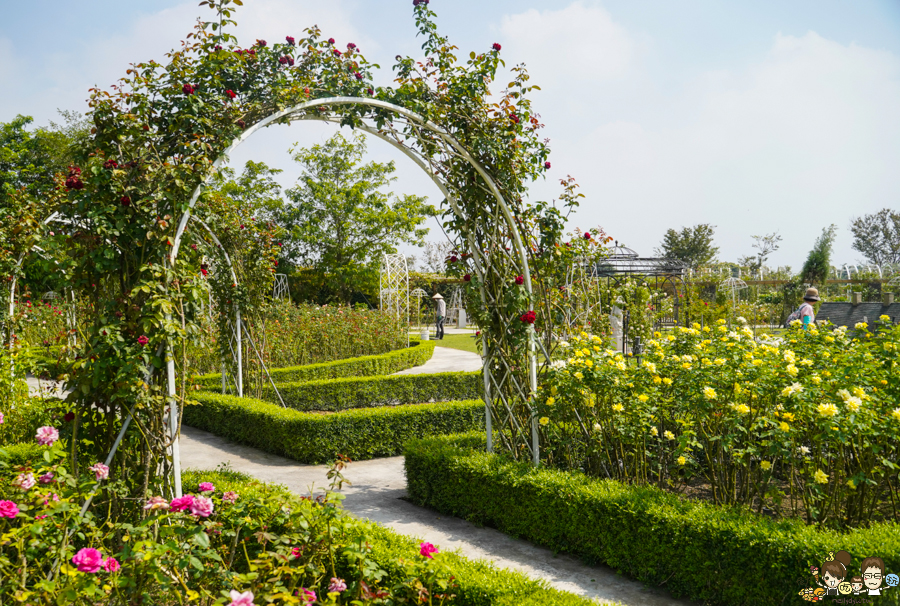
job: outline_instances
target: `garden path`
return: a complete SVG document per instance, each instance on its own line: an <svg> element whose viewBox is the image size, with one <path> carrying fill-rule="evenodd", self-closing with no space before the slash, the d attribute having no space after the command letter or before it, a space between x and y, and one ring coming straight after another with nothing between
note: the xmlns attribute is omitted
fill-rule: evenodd
<svg viewBox="0 0 900 606"><path fill-rule="evenodd" d="M490 560L499 567L519 570L532 577L547 580L553 587L588 597L605 604L618 602L627 606L686 606L694 603L672 598L659 591L644 587L641 583L624 578L606 566L588 566L572 556L556 555L551 551L508 536L494 529L478 527L458 518L444 516L406 501L406 485L402 456L350 463L344 474L353 485L343 487L344 507L358 517L373 520L404 534L432 542L444 550L458 550L468 558ZM212 469L223 463L263 481L284 484L297 494L319 493L327 484L327 465L305 465L246 446L234 444L213 434L183 426L181 443L182 463L186 468Z"/></svg>
<svg viewBox="0 0 900 606"><path fill-rule="evenodd" d="M475 353L445 347L435 346L433 356L425 364L400 371L394 374L400 375L409 374L429 374L445 372L478 371L482 368L482 357Z"/></svg>

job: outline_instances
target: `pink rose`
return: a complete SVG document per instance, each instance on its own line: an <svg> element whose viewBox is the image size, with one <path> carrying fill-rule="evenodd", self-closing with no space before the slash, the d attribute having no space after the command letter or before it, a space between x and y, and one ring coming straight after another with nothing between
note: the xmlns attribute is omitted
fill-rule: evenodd
<svg viewBox="0 0 900 606"><path fill-rule="evenodd" d="M312 604L317 601L317 597L314 591L304 588L300 588L300 597L304 600L303 604Z"/></svg>
<svg viewBox="0 0 900 606"><path fill-rule="evenodd" d="M0 500L0 517L14 518L18 515L19 511L17 504L11 501L5 500Z"/></svg>
<svg viewBox="0 0 900 606"><path fill-rule="evenodd" d="M107 479L109 475L109 467L102 463L99 462L88 468L89 470L94 472L97 481L99 481Z"/></svg>
<svg viewBox="0 0 900 606"><path fill-rule="evenodd" d="M77 567L79 571L89 573L97 573L103 566L103 556L99 550L92 548L83 548L77 552L75 556L73 556L72 561Z"/></svg>
<svg viewBox="0 0 900 606"><path fill-rule="evenodd" d="M118 561L113 557L108 557L103 562L103 568L108 572L114 573L119 571L121 567Z"/></svg>
<svg viewBox="0 0 900 606"><path fill-rule="evenodd" d="M186 495L181 497L173 499L169 504L171 511L182 511L189 510L193 503L195 497L192 495Z"/></svg>
<svg viewBox="0 0 900 606"><path fill-rule="evenodd" d="M0 413L0 424L3 424L4 420L4 416L3 413Z"/></svg>
<svg viewBox="0 0 900 606"><path fill-rule="evenodd" d="M168 501L162 496L156 496L149 498L143 509L152 511L157 510L166 510L170 508Z"/></svg>
<svg viewBox="0 0 900 606"><path fill-rule="evenodd" d="M51 472L47 472L47 473L39 477L39 482L42 484L48 484L52 482L55 475Z"/></svg>
<svg viewBox="0 0 900 606"><path fill-rule="evenodd" d="M232 491L228 491L223 494L222 499L223 502L233 503L237 501L238 497L237 493Z"/></svg>
<svg viewBox="0 0 900 606"><path fill-rule="evenodd" d="M337 578L331 578L331 581L328 590L329 593L336 592L340 593L346 590L347 586L343 579Z"/></svg>
<svg viewBox="0 0 900 606"><path fill-rule="evenodd" d="M209 482L201 482L198 487L200 492L213 492L215 489L213 484Z"/></svg>
<svg viewBox="0 0 900 606"><path fill-rule="evenodd" d="M17 487L24 491L30 490L35 484L33 474L29 473L25 473L17 476L16 480L13 482L13 486Z"/></svg>
<svg viewBox="0 0 900 606"><path fill-rule="evenodd" d="M149 340L146 336L142 335L137 339L138 343L142 346L146 346L149 342Z"/></svg>
<svg viewBox="0 0 900 606"><path fill-rule="evenodd" d="M38 444L46 446L52 446L54 442L59 439L59 433L54 427L48 426L44 426L37 429L36 437Z"/></svg>
<svg viewBox="0 0 900 606"><path fill-rule="evenodd" d="M232 601L228 606L255 606L253 600L254 596L251 590L243 593L240 593L235 590L231 590L230 594Z"/></svg>
<svg viewBox="0 0 900 606"><path fill-rule="evenodd" d="M209 517L213 512L214 507L213 502L210 498L204 497L196 497L193 501L190 510L193 515L200 517Z"/></svg>
<svg viewBox="0 0 900 606"><path fill-rule="evenodd" d="M428 542L424 542L420 544L420 555L433 560L433 556L431 554L435 553L439 553L438 549L432 544Z"/></svg>

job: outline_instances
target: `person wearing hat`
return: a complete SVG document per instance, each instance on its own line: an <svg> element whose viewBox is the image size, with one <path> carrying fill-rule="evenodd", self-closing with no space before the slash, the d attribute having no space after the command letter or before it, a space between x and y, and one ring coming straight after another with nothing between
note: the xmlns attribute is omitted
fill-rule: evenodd
<svg viewBox="0 0 900 606"><path fill-rule="evenodd" d="M435 301L436 309L436 331L435 340L442 340L444 335L444 320L446 313L446 304L441 294L437 293L431 298Z"/></svg>
<svg viewBox="0 0 900 606"><path fill-rule="evenodd" d="M813 307L813 303L818 302L820 299L817 289L812 287L808 288L803 298L804 303L800 306L799 310L804 330L808 330L809 325L815 322L815 312Z"/></svg>

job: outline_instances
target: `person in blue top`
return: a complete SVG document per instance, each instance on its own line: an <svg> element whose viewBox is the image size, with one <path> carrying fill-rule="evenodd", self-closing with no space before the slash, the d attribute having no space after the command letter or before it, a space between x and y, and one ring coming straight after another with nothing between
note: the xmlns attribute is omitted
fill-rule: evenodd
<svg viewBox="0 0 900 606"><path fill-rule="evenodd" d="M820 300L817 288L808 288L803 298L804 303L801 305L799 310L804 330L808 330L808 325L815 323L815 312L812 304Z"/></svg>

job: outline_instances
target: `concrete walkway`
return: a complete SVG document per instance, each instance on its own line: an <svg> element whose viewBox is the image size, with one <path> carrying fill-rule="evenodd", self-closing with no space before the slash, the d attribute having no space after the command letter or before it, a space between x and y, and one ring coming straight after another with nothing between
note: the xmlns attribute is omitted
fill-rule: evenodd
<svg viewBox="0 0 900 606"><path fill-rule="evenodd" d="M482 369L482 358L478 354L461 350L444 347L437 345L434 349L433 357L423 365L406 369L393 374L399 375L408 374L429 374L445 372L478 371Z"/></svg>
<svg viewBox="0 0 900 606"><path fill-rule="evenodd" d="M459 550L465 557L488 560L503 568L517 569L535 578L545 579L556 588L585 596L605 604L618 602L628 606L685 606L694 603L674 599L657 590L645 588L641 584L623 577L605 566L589 566L570 556L559 555L521 540L511 538L493 529L477 527L461 519L442 516L430 510L418 507L404 500L406 488L402 456L351 463L344 475L353 485L344 487L344 507L354 515L375 521L402 533L432 542L444 550ZM212 469L222 463L264 481L284 484L299 495L319 492L328 485L326 465L305 465L245 446L234 444L207 432L183 426L181 444L182 464L185 468ZM186 485L185 492L197 489Z"/></svg>

